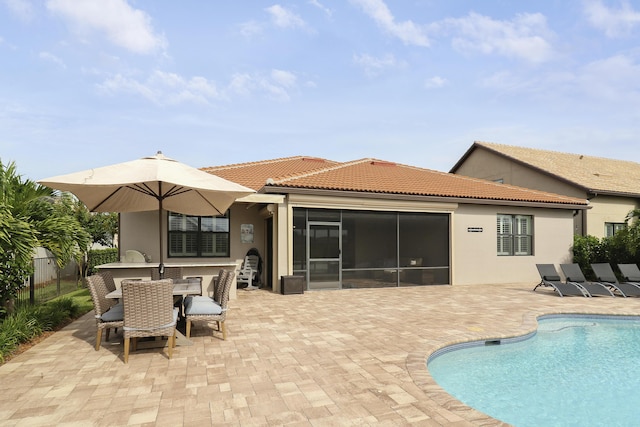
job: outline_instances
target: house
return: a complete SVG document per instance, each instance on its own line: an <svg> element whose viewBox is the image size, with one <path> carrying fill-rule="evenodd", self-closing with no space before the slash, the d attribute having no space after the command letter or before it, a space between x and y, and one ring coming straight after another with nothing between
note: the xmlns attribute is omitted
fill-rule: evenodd
<svg viewBox="0 0 640 427"><path fill-rule="evenodd" d="M339 162L313 157L296 156L248 163L202 168L207 172L255 189L258 193L237 201L223 217L193 217L167 212L162 215L167 262L195 263L216 260L229 262L242 259L249 250L259 252L264 265L260 278L263 285L279 292L283 276L303 276L306 290L409 286L438 284L467 285L486 283L533 283L539 280L534 263L567 262L571 260L574 214L588 208L586 199L518 187L374 159ZM157 260L157 212L121 214L121 249L140 249Z"/></svg>
<svg viewBox="0 0 640 427"><path fill-rule="evenodd" d="M624 160L618 160L582 155L483 142L475 142L449 172L456 174L483 179L542 191L546 191L589 200L590 209L576 211L574 226L574 233L580 235L590 235L600 238L613 235L616 231L626 226L625 218L629 212L639 207L640 197L640 163Z"/></svg>

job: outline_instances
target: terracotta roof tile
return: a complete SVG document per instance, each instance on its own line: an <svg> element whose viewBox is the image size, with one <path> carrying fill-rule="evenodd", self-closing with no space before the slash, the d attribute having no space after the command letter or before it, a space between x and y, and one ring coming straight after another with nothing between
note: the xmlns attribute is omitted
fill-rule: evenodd
<svg viewBox="0 0 640 427"><path fill-rule="evenodd" d="M202 170L251 188L257 191L263 187L268 179L272 179L285 177L303 172L307 172L325 168L339 163L320 158L305 156L296 156L255 162L234 164L230 165L200 168Z"/></svg>
<svg viewBox="0 0 640 427"><path fill-rule="evenodd" d="M276 187L297 188L372 193L492 200L561 204L586 205L586 200L501 184L483 180L369 158L343 163L311 157L298 156L293 157L224 166L203 168L203 170L257 190L262 189L270 179L267 186Z"/></svg>
<svg viewBox="0 0 640 427"><path fill-rule="evenodd" d="M474 145L480 146L531 166L544 172L572 183L589 191L607 193L620 193L636 195L640 195L640 163L624 160L619 160L576 154L491 143L477 141Z"/></svg>
<svg viewBox="0 0 640 427"><path fill-rule="evenodd" d="M322 170L317 170L292 176L275 179L273 185L281 187L307 188L346 191L444 197L536 202L571 204L586 204L584 200L482 180L374 159L363 159L335 165Z"/></svg>

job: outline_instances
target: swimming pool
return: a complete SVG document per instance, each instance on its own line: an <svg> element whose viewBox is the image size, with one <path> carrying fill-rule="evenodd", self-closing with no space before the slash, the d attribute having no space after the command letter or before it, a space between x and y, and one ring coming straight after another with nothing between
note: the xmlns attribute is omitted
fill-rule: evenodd
<svg viewBox="0 0 640 427"><path fill-rule="evenodd" d="M467 405L495 418L518 427L539 426L640 426L640 317L586 316L559 315L540 317L537 332L517 339L475 342L441 349L429 358L427 366L435 381L450 394Z"/></svg>

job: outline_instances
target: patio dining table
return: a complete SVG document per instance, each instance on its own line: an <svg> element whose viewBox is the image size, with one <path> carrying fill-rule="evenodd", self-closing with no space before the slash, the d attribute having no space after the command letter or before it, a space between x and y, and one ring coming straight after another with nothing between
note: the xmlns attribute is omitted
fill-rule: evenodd
<svg viewBox="0 0 640 427"><path fill-rule="evenodd" d="M175 296L181 296L185 297L189 295L201 295L202 291L201 280L196 278L192 279L174 279L173 294ZM117 289L113 291L106 294L106 298L115 299L122 299L122 292L121 288L117 288Z"/></svg>

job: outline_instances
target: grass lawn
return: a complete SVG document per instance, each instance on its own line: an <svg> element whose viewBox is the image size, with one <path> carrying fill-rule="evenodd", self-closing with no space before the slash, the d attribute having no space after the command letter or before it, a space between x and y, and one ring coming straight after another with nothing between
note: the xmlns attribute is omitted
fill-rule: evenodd
<svg viewBox="0 0 640 427"><path fill-rule="evenodd" d="M58 297L58 291L56 282L41 286L40 284L35 290L35 303L38 304L54 299ZM61 280L60 287L60 292L61 296L67 295L79 289L78 284L75 280ZM16 301L17 305L24 304L28 304L30 296L28 287L20 290Z"/></svg>
<svg viewBox="0 0 640 427"><path fill-rule="evenodd" d="M79 316L81 316L92 310L93 310L93 304L89 290L86 288L80 288L61 296L53 299L68 298L72 299L74 303L78 305L79 309Z"/></svg>

